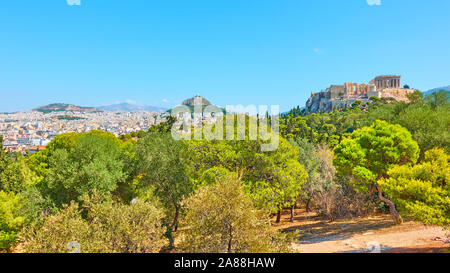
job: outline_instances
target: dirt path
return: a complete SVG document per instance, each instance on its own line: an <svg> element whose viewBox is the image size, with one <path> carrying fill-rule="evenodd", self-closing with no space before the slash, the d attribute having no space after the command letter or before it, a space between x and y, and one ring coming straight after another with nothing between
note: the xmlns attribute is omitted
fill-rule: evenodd
<svg viewBox="0 0 450 273"><path fill-rule="evenodd" d="M417 222L409 221L400 226L395 226L389 215L382 214L369 217L341 220L330 222L319 217L314 213L307 213L303 210L297 210L295 219L293 223L289 222L289 215L284 214L282 218L282 222L276 226L280 229L285 230L300 230L300 241L294 245L295 251L302 253L332 253L347 252L351 253L370 252L450 252L450 243L448 240L448 233L440 227L433 226L429 227Z"/></svg>

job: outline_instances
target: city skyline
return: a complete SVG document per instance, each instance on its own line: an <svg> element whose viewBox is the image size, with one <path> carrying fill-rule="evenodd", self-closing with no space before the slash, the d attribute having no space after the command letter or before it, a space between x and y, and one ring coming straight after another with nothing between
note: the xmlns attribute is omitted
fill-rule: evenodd
<svg viewBox="0 0 450 273"><path fill-rule="evenodd" d="M298 105L304 106L312 91L318 92L335 82L367 82L375 76L386 74L402 75L403 83L422 91L450 84L447 71L450 55L446 45L450 39L450 23L446 18L450 3L444 0L435 0L432 5L425 1L371 1L363 0L341 1L229 1L225 2L187 1L158 2L154 1L135 1L131 4L123 1L73 1L69 4L66 0L31 2L6 0L0 11L0 59L0 112L23 111L51 103L65 103L83 106L100 106L123 102L160 107L168 109L197 93L221 106L241 104L246 105L277 104L283 113Z"/></svg>

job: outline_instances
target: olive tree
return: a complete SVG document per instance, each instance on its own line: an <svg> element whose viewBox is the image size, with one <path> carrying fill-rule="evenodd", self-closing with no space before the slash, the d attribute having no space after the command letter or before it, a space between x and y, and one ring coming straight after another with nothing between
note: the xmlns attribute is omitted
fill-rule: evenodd
<svg viewBox="0 0 450 273"><path fill-rule="evenodd" d="M49 158L49 168L44 183L44 191L58 207L69 203L74 200L78 201L81 196L91 193L94 189L103 194L110 195L127 176L124 163L125 155L120 142L114 135L101 132L82 135L75 140L72 148L68 150L64 149L56 149Z"/></svg>
<svg viewBox="0 0 450 273"><path fill-rule="evenodd" d="M245 192L242 184L235 174L231 174L221 179L214 185L200 187L195 193L187 199L186 214L184 220L186 226L181 247L182 251L201 253L222 253L285 252L290 250L290 241L293 237L293 235L279 233L271 226L269 218L261 211L256 208L249 197Z"/></svg>
<svg viewBox="0 0 450 273"><path fill-rule="evenodd" d="M192 190L192 183L190 182L186 172L185 151L185 147L184 143L173 139L170 134L156 133L151 133L138 141L135 148L137 173L144 186L152 186L154 189L154 193L160 200L165 207L173 213L171 228L176 231L179 216L182 206L181 202Z"/></svg>

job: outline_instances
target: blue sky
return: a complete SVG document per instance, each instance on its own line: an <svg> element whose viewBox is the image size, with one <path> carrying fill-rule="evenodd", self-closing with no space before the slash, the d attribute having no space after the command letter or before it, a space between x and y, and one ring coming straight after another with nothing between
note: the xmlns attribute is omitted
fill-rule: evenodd
<svg viewBox="0 0 450 273"><path fill-rule="evenodd" d="M424 91L433 88L450 84L450 19L450 0L440 0L243 0L81 0L80 5L67 5L71 0L2 0L0 8L0 112L26 110L49 103L62 102L85 106L96 106L126 101L134 101L141 104L170 107L198 93L218 105L279 104L282 111L304 104L312 91L319 91L332 84L341 84L346 81L365 82L380 74L399 74L403 76L403 83Z"/></svg>

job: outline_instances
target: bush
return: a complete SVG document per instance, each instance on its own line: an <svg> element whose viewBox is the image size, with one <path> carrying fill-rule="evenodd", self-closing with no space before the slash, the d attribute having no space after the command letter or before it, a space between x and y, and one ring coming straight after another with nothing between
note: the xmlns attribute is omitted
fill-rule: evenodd
<svg viewBox="0 0 450 273"><path fill-rule="evenodd" d="M181 245L182 251L198 253L243 253L266 252L286 252L290 250L290 241L294 236L291 234L281 234L272 228L268 217L255 208L251 200L246 194L240 181L235 176L231 175L223 179L219 180L216 185L206 186L202 187L192 196L186 201L187 207L187 211L185 221L187 228L184 233L184 239Z"/></svg>
<svg viewBox="0 0 450 273"><path fill-rule="evenodd" d="M442 149L435 148L425 153L425 157L423 162L412 167L406 166L398 166L389 171L389 178L382 180L381 184L384 188L384 190L396 203L401 212L411 216L416 220L423 222L426 224L440 225L446 227L450 227L450 167L450 156Z"/></svg>
<svg viewBox="0 0 450 273"><path fill-rule="evenodd" d="M161 226L162 216L161 211L151 204L144 202L138 202L128 205L109 202L105 203L84 199L85 208L81 210L78 204L74 202L67 206L57 215L48 217L41 227L32 226L24 230L20 237L22 242L17 249L21 252L42 253L66 253L72 251L70 244L80 244L80 252L89 253L146 253L159 252L166 242L163 236L164 230Z"/></svg>
<svg viewBox="0 0 450 273"><path fill-rule="evenodd" d="M20 198L13 193L7 193L3 191L0 191L0 251L9 251L12 246L16 243L17 238L17 234L20 230L24 222L24 219L18 215L18 210L20 202Z"/></svg>

